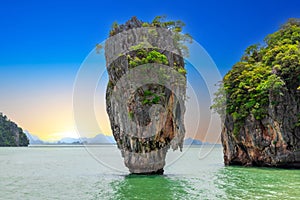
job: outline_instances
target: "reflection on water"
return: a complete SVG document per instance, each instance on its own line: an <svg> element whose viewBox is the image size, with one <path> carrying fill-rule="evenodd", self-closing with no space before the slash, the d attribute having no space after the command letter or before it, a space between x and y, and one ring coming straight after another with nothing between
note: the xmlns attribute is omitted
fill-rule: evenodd
<svg viewBox="0 0 300 200"><path fill-rule="evenodd" d="M221 189L225 192L227 199L269 199L273 198L278 199L299 199L300 195L300 170L286 170L282 169L262 168L235 167L224 167L219 170L215 183L217 187Z"/></svg>
<svg viewBox="0 0 300 200"><path fill-rule="evenodd" d="M0 199L40 199L105 200L146 199L157 200L182 199L186 200L211 199L291 199L299 200L300 195L300 170L291 170L264 168L230 167L224 167L221 146L210 151L210 147L202 150L211 152L207 157L199 159L199 148L190 148L177 162L165 168L166 176L147 176L129 175L102 166L91 157L84 148L39 147L41 148L0 148ZM118 163L120 159L119 152L113 151L113 147L100 147L99 151L105 152L105 156ZM170 154L179 152L169 152Z"/></svg>
<svg viewBox="0 0 300 200"><path fill-rule="evenodd" d="M184 182L175 180L171 178L166 176L156 175L147 176L135 175L128 175L121 179L122 180L117 180L111 183L111 186L115 192L114 193L114 197L110 198L113 199L123 200L132 199L161 199L163 200L184 199L189 195L185 190Z"/></svg>
<svg viewBox="0 0 300 200"><path fill-rule="evenodd" d="M179 174L160 176L145 176L133 175L109 177L98 182L98 191L102 190L95 199L111 199L115 200L140 199L166 200L181 199L245 199L293 199L298 200L300 196L300 170L292 170L265 168L233 167L226 167L218 165L207 165L207 162L200 162L196 165L186 164L186 170L187 174ZM102 191L106 187L105 192Z"/></svg>

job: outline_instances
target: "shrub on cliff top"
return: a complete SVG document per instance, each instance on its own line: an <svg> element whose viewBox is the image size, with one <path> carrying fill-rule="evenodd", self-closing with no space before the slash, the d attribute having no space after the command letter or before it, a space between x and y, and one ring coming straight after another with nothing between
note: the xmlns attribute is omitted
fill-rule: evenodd
<svg viewBox="0 0 300 200"><path fill-rule="evenodd" d="M265 45L252 45L247 48L240 61L233 66L233 67L225 76L222 83L223 87L216 93L216 97L212 106L218 113L223 115L227 114L232 116L234 121L234 133L237 135L247 116L252 115L258 120L266 117L269 104L273 105L279 103L270 101L270 96L282 95L284 90L297 94L297 90L300 82L300 19L291 19L276 32L265 37Z"/></svg>

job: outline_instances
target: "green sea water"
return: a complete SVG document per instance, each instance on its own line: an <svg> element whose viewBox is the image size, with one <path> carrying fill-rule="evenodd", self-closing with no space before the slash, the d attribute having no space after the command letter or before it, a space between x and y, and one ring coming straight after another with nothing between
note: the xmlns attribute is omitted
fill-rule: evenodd
<svg viewBox="0 0 300 200"><path fill-rule="evenodd" d="M130 175L124 165L119 152L115 146L105 146L93 147L93 152L99 152L98 161L85 147L58 147L1 148L0 149L0 199L102 199L152 199L157 200L180 199L300 199L300 170L271 169L265 168L223 167L222 146L203 146L199 148L186 148L184 153L169 151L164 176L146 176Z"/></svg>

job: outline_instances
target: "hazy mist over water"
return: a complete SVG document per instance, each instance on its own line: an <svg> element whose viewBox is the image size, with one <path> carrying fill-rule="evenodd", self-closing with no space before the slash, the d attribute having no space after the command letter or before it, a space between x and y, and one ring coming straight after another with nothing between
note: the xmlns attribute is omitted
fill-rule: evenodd
<svg viewBox="0 0 300 200"><path fill-rule="evenodd" d="M1 199L125 199L297 199L300 195L300 171L279 169L232 167L223 167L222 147L218 145L212 149L210 145L199 148L190 148L184 153L169 151L168 157L179 157L174 163L166 165L164 176L145 176L129 175L128 170L124 167L122 158L116 146L99 146L94 148L102 152L108 162L113 162L121 167L119 171L103 166L89 154L85 148L80 146L52 147L8 148L0 148L0 189ZM202 156L208 153L205 158L198 158Z"/></svg>

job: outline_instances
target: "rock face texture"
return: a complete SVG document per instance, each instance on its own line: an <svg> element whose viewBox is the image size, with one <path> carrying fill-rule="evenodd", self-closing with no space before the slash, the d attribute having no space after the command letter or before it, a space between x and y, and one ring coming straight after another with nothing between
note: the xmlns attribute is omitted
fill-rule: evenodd
<svg viewBox="0 0 300 200"><path fill-rule="evenodd" d="M134 17L123 25L114 27L113 34L105 43L105 50L106 64L109 76L109 82L107 86L106 99L106 106L110 121L112 132L123 157L126 165L131 173L142 174L162 174L165 163L166 153L170 147L175 150L182 147L185 133L184 120L184 116L185 110L184 103L186 91L186 81L184 65L184 61L179 49L175 44L172 32L167 29L156 26L146 27L142 27L143 23Z"/></svg>
<svg viewBox="0 0 300 200"><path fill-rule="evenodd" d="M275 99L270 99L270 101L276 101L281 102L276 106L270 106L268 109L268 116L261 120L257 120L252 116L248 116L242 129L239 131L238 136L234 136L233 131L233 127L234 121L232 116L228 115L225 119L224 127L221 134L224 151L224 161L226 165L265 166L291 168L300 168L300 127L295 125L298 120L298 116L300 112L300 96L298 91L297 94L286 91L283 96L275 97Z"/></svg>
<svg viewBox="0 0 300 200"><path fill-rule="evenodd" d="M266 46L259 49L255 46L249 47L243 57L223 79L226 99L226 104L219 103L216 107L226 105L226 112L224 115L224 125L221 133L224 155L224 161L226 165L262 166L292 168L300 168L300 47L299 45L300 37L293 37L300 34L300 19L292 19L281 27L279 31L269 35L266 39Z"/></svg>

